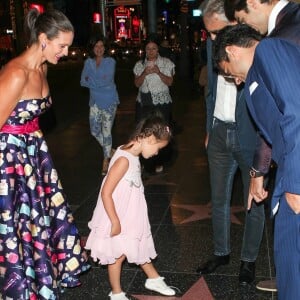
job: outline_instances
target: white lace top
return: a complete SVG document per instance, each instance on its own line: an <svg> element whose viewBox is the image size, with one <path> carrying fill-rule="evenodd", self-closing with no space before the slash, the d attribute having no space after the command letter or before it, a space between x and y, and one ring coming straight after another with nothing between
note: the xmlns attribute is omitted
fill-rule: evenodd
<svg viewBox="0 0 300 300"><path fill-rule="evenodd" d="M169 88L161 79L158 74L154 73L146 76L144 82L139 88L138 96L136 101L141 102L140 96L140 92L148 93L150 90L154 106L155 105L160 104L166 104L172 102L172 100L169 92ZM175 73L175 66L173 62L169 59L165 57L158 56L157 61L156 59L156 64L160 70L160 72L167 76L173 76ZM147 65L147 59L141 60L136 63L133 70L135 76L140 76L144 70Z"/></svg>

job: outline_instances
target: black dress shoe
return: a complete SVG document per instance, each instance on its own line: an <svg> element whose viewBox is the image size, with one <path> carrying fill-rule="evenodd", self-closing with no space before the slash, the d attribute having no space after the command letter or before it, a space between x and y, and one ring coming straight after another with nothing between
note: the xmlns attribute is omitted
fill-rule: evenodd
<svg viewBox="0 0 300 300"><path fill-rule="evenodd" d="M197 273L202 274L207 274L211 273L216 270L219 266L228 264L230 259L230 256L228 255L222 256L218 256L214 255L213 258L212 258L200 266L198 268L196 271Z"/></svg>
<svg viewBox="0 0 300 300"><path fill-rule="evenodd" d="M251 262L241 261L240 272L239 277L239 281L240 285L245 285L253 283L253 282L255 278L255 262Z"/></svg>

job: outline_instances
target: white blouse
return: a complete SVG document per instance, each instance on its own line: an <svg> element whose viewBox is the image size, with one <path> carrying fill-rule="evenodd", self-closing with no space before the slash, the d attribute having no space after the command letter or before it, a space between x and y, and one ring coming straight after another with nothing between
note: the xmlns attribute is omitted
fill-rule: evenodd
<svg viewBox="0 0 300 300"><path fill-rule="evenodd" d="M161 79L158 74L154 73L152 74L148 74L145 78L143 84L139 88L139 92L136 101L141 103L140 92L146 93L150 91L154 105L161 104L166 104L172 102L172 100L169 92L169 88ZM169 59L165 57L158 56L158 57L155 63L158 67L161 73L167 76L173 76L175 73L175 66L173 62ZM133 70L135 76L140 76L144 70L147 65L147 59L141 60L136 63Z"/></svg>

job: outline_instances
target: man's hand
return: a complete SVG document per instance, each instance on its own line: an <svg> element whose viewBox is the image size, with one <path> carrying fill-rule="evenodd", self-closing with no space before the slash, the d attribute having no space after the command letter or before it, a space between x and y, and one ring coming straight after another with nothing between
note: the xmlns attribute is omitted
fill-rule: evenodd
<svg viewBox="0 0 300 300"><path fill-rule="evenodd" d="M299 214L300 212L300 195L297 194L285 193L285 196L288 204L294 212L295 214Z"/></svg>
<svg viewBox="0 0 300 300"><path fill-rule="evenodd" d="M264 176L259 176L261 177L251 178L250 180L249 193L248 200L248 204L247 209L250 210L251 208L253 198L257 203L261 202L267 198L268 196L268 192L264 189L263 185L264 181Z"/></svg>
<svg viewBox="0 0 300 300"><path fill-rule="evenodd" d="M205 137L204 144L206 149L207 149L209 138L209 133L207 133Z"/></svg>

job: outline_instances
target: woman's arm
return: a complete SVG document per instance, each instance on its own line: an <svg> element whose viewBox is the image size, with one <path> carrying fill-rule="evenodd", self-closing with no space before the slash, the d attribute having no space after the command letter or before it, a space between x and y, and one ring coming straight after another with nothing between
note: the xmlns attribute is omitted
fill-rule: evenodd
<svg viewBox="0 0 300 300"><path fill-rule="evenodd" d="M119 157L111 167L109 171L105 182L102 188L101 195L105 210L111 222L111 236L119 235L121 231L121 227L118 215L117 214L113 200L112 195L115 189L119 182L124 176L128 169L129 165L128 160L124 157Z"/></svg>
<svg viewBox="0 0 300 300"><path fill-rule="evenodd" d="M142 73L140 75L136 75L135 77L135 81L134 82L136 86L136 87L140 87L143 83L147 75L154 73L155 73L155 71L153 67L151 66L146 66Z"/></svg>
<svg viewBox="0 0 300 300"><path fill-rule="evenodd" d="M159 71L161 70L159 68L156 64L153 68L155 73L159 76L163 83L167 85L167 86L171 86L173 82L173 76L169 75L171 76L166 75Z"/></svg>
<svg viewBox="0 0 300 300"><path fill-rule="evenodd" d="M27 81L27 76L26 72L22 69L15 66L11 64L7 64L1 72L0 75L0 128L2 127L8 118L15 107L17 103L22 96L23 91Z"/></svg>
<svg viewBox="0 0 300 300"><path fill-rule="evenodd" d="M84 87L90 88L93 87L93 78L91 78L91 70L92 72L90 65L90 60L89 58L85 61L84 66L81 75L80 85Z"/></svg>

